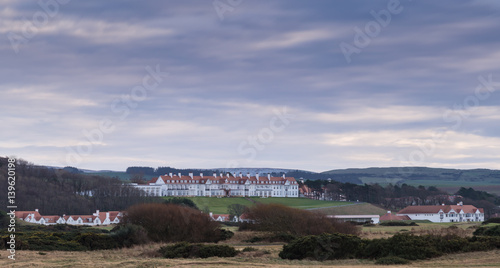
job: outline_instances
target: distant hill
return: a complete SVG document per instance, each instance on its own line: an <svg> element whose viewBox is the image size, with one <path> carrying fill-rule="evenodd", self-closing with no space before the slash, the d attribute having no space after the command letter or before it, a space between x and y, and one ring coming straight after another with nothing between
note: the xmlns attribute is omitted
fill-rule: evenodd
<svg viewBox="0 0 500 268"><path fill-rule="evenodd" d="M496 185L500 184L500 170L478 169L465 170L455 169L432 168L422 167L404 167L402 168L392 167L381 168L341 169L328 171L321 173L332 177L335 180L358 180L364 183L395 184L400 184L405 183L415 185L421 185L450 186L459 184L464 186L473 185Z"/></svg>
<svg viewBox="0 0 500 268"><path fill-rule="evenodd" d="M420 167L411 167L355 168L331 170L319 173L305 170L299 170L275 168L227 168L205 169L179 169L168 167L160 167L155 169L147 168L155 171L151 174L143 173L145 179L148 180L161 174L167 174L171 172L175 174L181 173L186 175L191 172L197 174L201 172L207 175L211 175L214 173L229 173L237 175L241 172L244 176L249 172L252 176L258 173L262 175L270 173L274 176L281 176L284 174L298 179L311 180L332 180L344 183L363 184L376 184L384 185L391 184L396 185L407 184L416 186L457 187L500 186L500 170L478 169L465 170L457 169L434 168ZM80 170L87 174L118 178L122 180L130 180L133 174L131 166L127 172L121 171L102 171Z"/></svg>

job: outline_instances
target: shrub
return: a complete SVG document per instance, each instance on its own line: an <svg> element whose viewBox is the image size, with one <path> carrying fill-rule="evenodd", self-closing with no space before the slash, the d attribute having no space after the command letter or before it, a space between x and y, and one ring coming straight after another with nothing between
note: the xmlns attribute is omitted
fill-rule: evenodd
<svg viewBox="0 0 500 268"><path fill-rule="evenodd" d="M487 227L480 227L472 234L479 236L500 236L500 225L495 225L497 226Z"/></svg>
<svg viewBox="0 0 500 268"><path fill-rule="evenodd" d="M191 199L183 197L175 197L167 199L164 202L164 204L174 204L178 205L185 206L199 210L199 209L195 203Z"/></svg>
<svg viewBox="0 0 500 268"><path fill-rule="evenodd" d="M96 250L111 249L118 248L119 246L116 240L111 236L107 234L83 233L85 234L80 234L76 239L77 242L83 246L90 250Z"/></svg>
<svg viewBox="0 0 500 268"><path fill-rule="evenodd" d="M247 240L242 241L244 242L251 243L260 242L265 240L265 238L256 236L253 237Z"/></svg>
<svg viewBox="0 0 500 268"><path fill-rule="evenodd" d="M216 242L224 238L228 237L229 233L221 234L221 230L218 223L213 221L208 215L192 208L170 204L141 204L130 207L126 212L121 224L133 224L142 226L147 232L150 239L157 242L176 242L180 241L195 242Z"/></svg>
<svg viewBox="0 0 500 268"><path fill-rule="evenodd" d="M332 233L336 232L354 234L359 233L359 228L355 226L328 218L322 214L304 210L289 207L279 204L259 204L248 209L248 218L252 219L256 224L243 224L240 226L240 230L248 229L262 231L277 233L286 233L294 235L318 235L324 233Z"/></svg>
<svg viewBox="0 0 500 268"><path fill-rule="evenodd" d="M248 252L257 251L257 249L252 247L244 247L246 248L242 249L242 252Z"/></svg>
<svg viewBox="0 0 500 268"><path fill-rule="evenodd" d="M395 256L390 256L386 257L380 258L376 260L375 264L382 265L391 265L406 264L410 263L410 261L406 259Z"/></svg>
<svg viewBox="0 0 500 268"><path fill-rule="evenodd" d="M491 218L487 220L482 222L483 226L484 225L491 223L500 223L500 218Z"/></svg>
<svg viewBox="0 0 500 268"><path fill-rule="evenodd" d="M238 251L232 247L225 245L211 245L195 244L191 244L186 242L182 242L173 245L161 247L158 252L164 257L167 258L198 258L221 257L233 257L237 255Z"/></svg>
<svg viewBox="0 0 500 268"><path fill-rule="evenodd" d="M126 224L122 225L119 225L112 229L112 236L121 247L131 247L135 245L145 244L149 242L149 238L148 238L146 230L142 226L131 224Z"/></svg>
<svg viewBox="0 0 500 268"><path fill-rule="evenodd" d="M311 259L323 261L323 260L344 259L357 257L356 256L363 246L360 238L356 236L336 233L338 234L325 234L313 236L307 236L301 237L288 244L283 246L283 250L279 254L280 257L284 259Z"/></svg>
<svg viewBox="0 0 500 268"><path fill-rule="evenodd" d="M298 237L296 236L291 234L285 233L281 233L274 235L270 237L269 236L269 241L272 242L284 242L288 243L296 239Z"/></svg>
<svg viewBox="0 0 500 268"><path fill-rule="evenodd" d="M227 240L233 237L234 236L234 232L233 232L229 230L224 229L220 229L220 232L219 241Z"/></svg>

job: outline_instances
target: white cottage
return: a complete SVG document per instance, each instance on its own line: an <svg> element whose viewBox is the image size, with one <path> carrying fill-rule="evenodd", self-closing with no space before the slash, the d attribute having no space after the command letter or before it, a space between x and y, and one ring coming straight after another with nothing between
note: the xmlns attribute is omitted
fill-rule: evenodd
<svg viewBox="0 0 500 268"><path fill-rule="evenodd" d="M432 222L480 222L484 221L484 210L471 205L463 205L461 202L456 205L426 206L410 206L398 212L396 216L408 216L412 220L428 220Z"/></svg>

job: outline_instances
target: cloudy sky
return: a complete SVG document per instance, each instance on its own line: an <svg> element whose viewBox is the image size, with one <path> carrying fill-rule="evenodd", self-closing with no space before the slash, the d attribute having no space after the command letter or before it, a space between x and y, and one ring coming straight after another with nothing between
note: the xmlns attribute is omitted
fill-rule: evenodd
<svg viewBox="0 0 500 268"><path fill-rule="evenodd" d="M49 5L41 5L36 1L0 0L0 110L1 114L0 151L2 155L17 156L38 164L96 169L124 170L128 166L171 166L181 168L263 167L292 168L319 171L341 168L384 166L415 166L500 169L500 3L493 0L459 1L427 1L393 0L371 1L287 0L265 1L233 0L199 1L87 1L51 0Z"/></svg>

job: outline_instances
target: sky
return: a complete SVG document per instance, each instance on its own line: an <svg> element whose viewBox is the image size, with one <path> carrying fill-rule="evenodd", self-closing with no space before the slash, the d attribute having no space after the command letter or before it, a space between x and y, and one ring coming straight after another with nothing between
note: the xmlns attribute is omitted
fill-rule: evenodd
<svg viewBox="0 0 500 268"><path fill-rule="evenodd" d="M53 0L31 1L0 0L0 155L18 157L40 165L67 166L98 170L124 170L129 166L168 166L180 168L272 167L320 171L349 168L418 166L466 169L481 168L500 169L500 2L491 0L459 1L416 1L406 0L358 1L301 0L129 1L95 1Z"/></svg>

